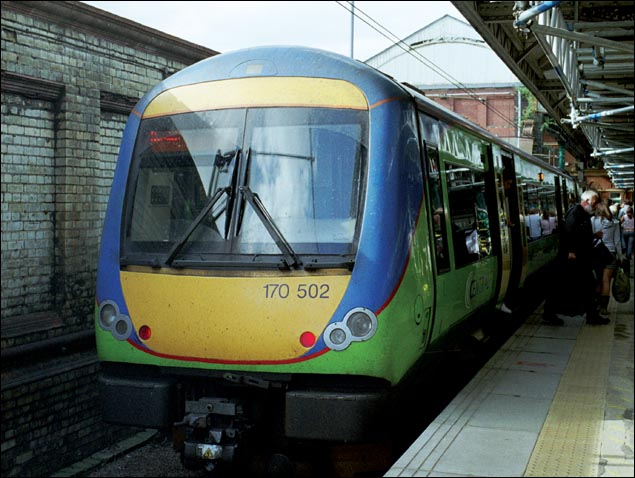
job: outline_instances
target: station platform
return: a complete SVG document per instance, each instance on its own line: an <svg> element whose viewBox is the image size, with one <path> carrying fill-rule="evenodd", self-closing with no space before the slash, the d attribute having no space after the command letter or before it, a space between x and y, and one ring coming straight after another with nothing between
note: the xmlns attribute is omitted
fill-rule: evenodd
<svg viewBox="0 0 635 478"><path fill-rule="evenodd" d="M634 332L633 282L631 278L631 297L628 303L620 304L611 299L609 309L611 322L607 325L586 325L583 316L569 317L561 316L566 323L562 326L545 325L542 321L542 305L538 307L466 386L383 476L390 477L435 476L519 476L634 477L634 439L633 430L634 384L633 336Z"/></svg>

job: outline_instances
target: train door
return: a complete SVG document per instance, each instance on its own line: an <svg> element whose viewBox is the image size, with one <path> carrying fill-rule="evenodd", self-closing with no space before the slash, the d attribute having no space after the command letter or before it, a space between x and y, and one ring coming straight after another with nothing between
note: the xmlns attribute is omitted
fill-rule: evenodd
<svg viewBox="0 0 635 478"><path fill-rule="evenodd" d="M499 258L496 288L497 294L497 303L504 299L508 286L511 269L511 242L508 211L508 207L506 207L506 197L504 185L503 168L500 149L496 146L491 145L487 147L487 159L490 164L489 169L494 173L486 177L493 183L489 186L490 191L494 191L492 201L496 206L490 208L492 231L492 244L494 255Z"/></svg>
<svg viewBox="0 0 635 478"><path fill-rule="evenodd" d="M427 201L430 209L430 251L434 259L436 275L433 341L460 323L467 317L476 313L481 307L494 299L498 264L498 259L493 253L490 215L492 194L487 192L492 185L486 177L489 173L487 146L483 141L459 128L454 128L420 114L420 123L424 140ZM431 138L431 143L427 142L426 129L427 123L434 123L443 134Z"/></svg>
<svg viewBox="0 0 635 478"><path fill-rule="evenodd" d="M434 298L432 308L431 321L428 333L428 340L438 333L434 320L438 317L439 297L439 276L445 274L450 268L450 263L447 234L445 223L445 212L441 182L438 147L439 135L439 125L437 120L420 112L419 121L420 135L422 139L423 163L422 169L424 174L425 192L425 200L428 207L428 214L431 224L429 224L430 236L430 253L434 267Z"/></svg>
<svg viewBox="0 0 635 478"><path fill-rule="evenodd" d="M433 220L432 229L434 232L434 253L437 274L442 274L450 269L450 256L448 252L448 247L447 230L445 226L446 218L439 168L439 158L438 149L434 146L425 143L425 160L427 175L427 183L429 196L428 202Z"/></svg>
<svg viewBox="0 0 635 478"><path fill-rule="evenodd" d="M447 277L450 271L450 264L451 250L448 239L447 218L447 209L445 205L439 163L439 153L436 145L424 143L424 163L426 174L427 203L432 224L430 225L431 235L431 255L434 259L435 269L435 292L432 333L430 335L431 340L440 334L445 328L442 317L449 315L448 304L445 300L445 290L447 286Z"/></svg>
<svg viewBox="0 0 635 478"><path fill-rule="evenodd" d="M556 225L562 224L564 213L564 203L563 199L564 199L563 191L564 181L562 181L562 187L561 185L561 181L559 177L555 178L556 202Z"/></svg>
<svg viewBox="0 0 635 478"><path fill-rule="evenodd" d="M524 218L521 212L522 210L513 157L502 154L501 158L503 169L503 184L504 202L507 213L507 230L511 243L511 250L509 256L511 260L505 297L505 303L509 309L516 306L518 299L516 295L521 282L524 260L523 243Z"/></svg>

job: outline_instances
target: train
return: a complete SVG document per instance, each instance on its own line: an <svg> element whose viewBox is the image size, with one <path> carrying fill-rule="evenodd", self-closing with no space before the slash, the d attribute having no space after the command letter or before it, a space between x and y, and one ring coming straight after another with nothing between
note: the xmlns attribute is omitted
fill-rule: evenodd
<svg viewBox="0 0 635 478"><path fill-rule="evenodd" d="M260 47L219 54L188 67L155 85L135 106L125 126L103 226L96 285L95 326L104 419L110 423L170 430L186 467L230 468L256 444L283 444L295 441L362 441L381 430L379 419L405 396L434 394L426 388L425 364L430 357L473 334L557 258L558 224L578 189L570 175L514 147L427 98L422 92L362 63L328 51L301 47ZM536 238L528 234L529 217L535 209L551 217L555 231Z"/></svg>

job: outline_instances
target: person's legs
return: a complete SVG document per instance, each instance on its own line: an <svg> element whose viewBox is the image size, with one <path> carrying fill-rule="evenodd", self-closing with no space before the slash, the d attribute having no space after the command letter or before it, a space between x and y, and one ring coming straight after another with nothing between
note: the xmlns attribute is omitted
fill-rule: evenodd
<svg viewBox="0 0 635 478"><path fill-rule="evenodd" d="M608 316L608 305L610 301L611 288L610 290L611 281L615 273L614 267L617 267L617 263L613 263L610 268L604 268L603 272L602 282L599 299L599 304L600 308L599 313L602 316Z"/></svg>
<svg viewBox="0 0 635 478"><path fill-rule="evenodd" d="M596 286L597 282L594 274L591 268L578 267L577 283L579 284L579 290L583 301L587 324L598 325L605 325L611 321L607 318L601 317L598 312L598 301L596 291Z"/></svg>

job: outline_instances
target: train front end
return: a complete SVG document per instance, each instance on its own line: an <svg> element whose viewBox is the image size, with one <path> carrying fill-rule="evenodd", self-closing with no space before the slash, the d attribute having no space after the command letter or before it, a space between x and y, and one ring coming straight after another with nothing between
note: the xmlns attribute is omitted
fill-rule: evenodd
<svg viewBox="0 0 635 478"><path fill-rule="evenodd" d="M100 380L106 420L136 426L176 428L185 461L231 462L241 443L264 423L288 437L348 440L363 436L370 424L362 419L381 408L391 383L398 381L413 357L396 366L386 350L394 345L395 335L377 319L404 274L405 250L398 264L377 270L377 259L362 253L364 209L368 207L370 114L369 98L360 86L336 75L283 74L292 62L227 55L195 65L159 85L138 104L126 127L104 227L99 266L96 311L97 346L103 372ZM303 51L296 54L323 61L326 69L341 69L341 62ZM382 273L394 284L373 285L372 275Z"/></svg>

